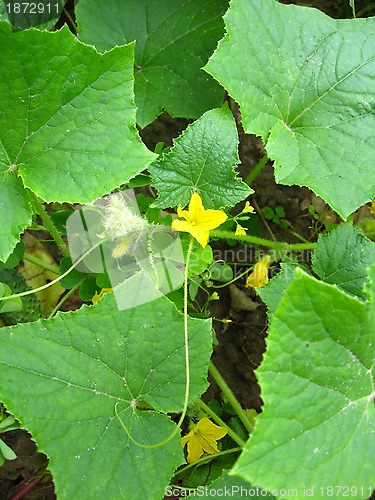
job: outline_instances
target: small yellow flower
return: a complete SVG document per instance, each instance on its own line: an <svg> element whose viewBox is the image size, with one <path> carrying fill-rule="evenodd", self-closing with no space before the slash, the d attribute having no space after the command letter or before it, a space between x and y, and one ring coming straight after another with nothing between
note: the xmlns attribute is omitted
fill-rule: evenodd
<svg viewBox="0 0 375 500"><path fill-rule="evenodd" d="M215 293L214 291L210 297L210 301L220 300L219 294L215 291Z"/></svg>
<svg viewBox="0 0 375 500"><path fill-rule="evenodd" d="M203 206L202 201L198 193L194 192L190 201L188 210L183 210L178 206L177 212L178 216L184 218L185 222L177 219L172 222L172 229L177 231L190 233L200 244L203 248L207 245L209 236L209 231L218 227L227 219L227 215L222 210L205 210Z"/></svg>
<svg viewBox="0 0 375 500"><path fill-rule="evenodd" d="M370 211L371 214L375 215L375 199L374 199L371 204Z"/></svg>
<svg viewBox="0 0 375 500"><path fill-rule="evenodd" d="M242 227L241 225L237 224L236 231L235 230L235 235L239 236L244 235L246 235L247 228Z"/></svg>
<svg viewBox="0 0 375 500"><path fill-rule="evenodd" d="M246 201L245 207L244 208L241 213L255 213L255 209L250 205L249 201Z"/></svg>
<svg viewBox="0 0 375 500"><path fill-rule="evenodd" d="M253 272L249 276L246 283L245 287L251 287L258 288L268 283L268 267L270 260L270 256L266 256L265 258L255 264Z"/></svg>
<svg viewBox="0 0 375 500"><path fill-rule="evenodd" d="M205 452L209 454L214 454L219 452L216 441L222 438L227 434L227 429L213 424L206 416L197 423L197 424L188 434L181 439L182 447L185 447L187 442L187 452L188 450L187 462L190 463L197 461Z"/></svg>
<svg viewBox="0 0 375 500"><path fill-rule="evenodd" d="M92 299L92 303L94 304L99 301L102 297L104 293L108 293L112 291L114 289L112 288L104 288L100 291L99 295L95 290L95 294L93 298Z"/></svg>

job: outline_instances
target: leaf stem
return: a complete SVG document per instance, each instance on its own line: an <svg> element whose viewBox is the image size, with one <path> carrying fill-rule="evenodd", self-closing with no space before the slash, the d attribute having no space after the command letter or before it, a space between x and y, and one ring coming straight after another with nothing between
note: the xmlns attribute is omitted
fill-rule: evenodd
<svg viewBox="0 0 375 500"><path fill-rule="evenodd" d="M295 237L301 241L301 242L308 243L308 240L295 231L288 228L289 232Z"/></svg>
<svg viewBox="0 0 375 500"><path fill-rule="evenodd" d="M216 424L228 430L228 434L239 446L244 447L246 443L245 442L241 437L218 416L211 408L200 399L199 400L198 398L197 403L204 412L212 418Z"/></svg>
<svg viewBox="0 0 375 500"><path fill-rule="evenodd" d="M59 269L56 267L47 263L31 254L25 252L22 258L25 260L34 264L57 275L60 275Z"/></svg>
<svg viewBox="0 0 375 500"><path fill-rule="evenodd" d="M33 203L37 212L40 216L46 229L51 235L64 256L69 256L68 250L64 241L58 232L56 228L51 219L47 213L43 204L39 200L37 196L33 192Z"/></svg>
<svg viewBox="0 0 375 500"><path fill-rule="evenodd" d="M276 239L266 219L256 200L252 200L252 202L266 229L270 235L272 240L275 241L276 241Z"/></svg>
<svg viewBox="0 0 375 500"><path fill-rule="evenodd" d="M293 251L304 250L314 250L316 247L316 243L304 243L290 244L286 242L281 242L273 241L254 236L248 235L237 235L231 231L215 230L211 230L209 235L222 239L229 239L246 242L277 249Z"/></svg>
<svg viewBox="0 0 375 500"><path fill-rule="evenodd" d="M35 223L36 224L33 223L29 228L30 230L37 231L43 231L48 232L46 228L42 225L37 224Z"/></svg>
<svg viewBox="0 0 375 500"><path fill-rule="evenodd" d="M188 275L189 264L193 246L194 239L190 236L189 245L186 258L184 278L184 330L185 352L186 378L185 393L183 410L177 425L172 433L166 438L164 440L154 444L146 445L136 441L131 435L129 431L121 419L117 409L119 402L116 403L114 408L115 414L124 430L131 441L136 445L142 448L148 449L152 449L160 447L168 443L177 433L180 429L187 412L190 387L190 375L189 358L188 335Z"/></svg>
<svg viewBox="0 0 375 500"><path fill-rule="evenodd" d="M260 159L260 160L256 166L253 169L249 175L245 180L245 183L249 185L253 182L258 175L269 160L267 153Z"/></svg>
<svg viewBox="0 0 375 500"><path fill-rule="evenodd" d="M247 416L245 412L229 387L215 366L211 361L209 365L209 372L214 379L227 398L229 402L237 414L243 424L249 433L250 435L253 431L253 425Z"/></svg>
<svg viewBox="0 0 375 500"><path fill-rule="evenodd" d="M70 268L61 275L60 275L55 279L48 283L42 286L35 289L30 290L16 294L11 295L2 297L0 297L0 301L8 300L12 299L16 297L20 297L36 293L40 291L48 288L58 282L66 276L83 260L95 249L108 240L104 239L95 244L95 245L86 251Z"/></svg>
<svg viewBox="0 0 375 500"><path fill-rule="evenodd" d="M58 303L50 314L47 319L51 319L57 312L68 298L79 288L82 283L83 283L84 279L83 279L67 292Z"/></svg>

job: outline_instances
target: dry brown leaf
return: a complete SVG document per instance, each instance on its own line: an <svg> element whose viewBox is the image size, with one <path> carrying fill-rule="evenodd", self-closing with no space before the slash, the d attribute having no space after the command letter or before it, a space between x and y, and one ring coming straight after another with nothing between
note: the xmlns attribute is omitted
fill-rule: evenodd
<svg viewBox="0 0 375 500"><path fill-rule="evenodd" d="M23 267L20 267L19 271L25 279L26 283L30 288L35 289L46 284L56 279L57 275L34 264L23 259ZM50 314L57 303L62 294L65 290L58 282L50 287L37 293L36 295L40 303L42 308L46 315ZM43 245L36 238L31 235L26 235L23 241L25 245L25 251L30 254L40 259L47 264L58 267L59 266Z"/></svg>

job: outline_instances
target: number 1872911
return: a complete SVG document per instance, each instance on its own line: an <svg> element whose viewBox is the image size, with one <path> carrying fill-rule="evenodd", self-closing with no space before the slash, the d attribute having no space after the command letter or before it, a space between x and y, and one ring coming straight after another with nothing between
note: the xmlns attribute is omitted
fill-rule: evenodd
<svg viewBox="0 0 375 500"><path fill-rule="evenodd" d="M60 3L39 3L17 2L6 3L6 7L8 14L44 14L42 13L51 14L59 14Z"/></svg>

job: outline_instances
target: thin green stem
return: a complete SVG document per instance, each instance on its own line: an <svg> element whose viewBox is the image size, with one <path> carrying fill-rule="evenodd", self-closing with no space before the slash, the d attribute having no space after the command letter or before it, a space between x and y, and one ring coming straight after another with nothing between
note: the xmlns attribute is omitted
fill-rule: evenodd
<svg viewBox="0 0 375 500"><path fill-rule="evenodd" d="M69 274L78 264L82 261L95 249L108 240L104 239L98 242L92 247L83 254L69 269L57 278L46 284L42 286L35 289L30 290L16 294L11 295L2 297L0 297L0 301L8 300L12 299L16 297L20 297L36 293L42 290L49 288Z"/></svg>
<svg viewBox="0 0 375 500"><path fill-rule="evenodd" d="M232 281L227 282L222 285L215 285L210 288L219 289L228 286L231 284L235 282L247 274L248 274L249 270L246 270L246 271L242 273L236 277L231 280ZM249 264L252 265L254 264Z"/></svg>
<svg viewBox="0 0 375 500"><path fill-rule="evenodd" d="M55 266L53 266L47 263L31 254L29 254L25 252L22 258L25 260L34 264L57 275L60 275L59 269Z"/></svg>
<svg viewBox="0 0 375 500"><path fill-rule="evenodd" d="M261 171L268 161L269 159L267 154L265 154L258 163L253 169L249 175L245 180L246 184L250 185Z"/></svg>
<svg viewBox="0 0 375 500"><path fill-rule="evenodd" d="M194 239L190 236L190 240L186 258L184 278L184 329L185 351L186 379L184 403L183 410L176 427L172 433L167 438L160 442L148 445L137 442L132 436L121 419L117 409L119 402L115 403L115 414L124 430L131 441L136 445L142 448L151 449L160 447L168 443L177 433L180 429L187 412L190 387L190 374L189 359L188 336L188 312L187 314L188 306L188 272Z"/></svg>
<svg viewBox="0 0 375 500"><path fill-rule="evenodd" d="M32 224L29 228L30 230L37 231L43 231L48 232L46 228L44 226L37 224Z"/></svg>
<svg viewBox="0 0 375 500"><path fill-rule="evenodd" d="M302 242L307 243L309 243L308 240L293 230L289 229L288 229L291 234Z"/></svg>
<svg viewBox="0 0 375 500"><path fill-rule="evenodd" d="M70 255L67 249L66 245L46 211L44 206L39 200L36 195L33 195L33 201L35 208L37 212L41 217L44 225L46 229L51 235L61 251L65 257Z"/></svg>
<svg viewBox="0 0 375 500"><path fill-rule="evenodd" d="M221 427L227 429L228 434L239 446L244 447L246 443L245 442L242 438L219 417L209 406L202 401L203 400L197 399L197 403L206 414L210 416L215 423Z"/></svg>
<svg viewBox="0 0 375 500"><path fill-rule="evenodd" d="M75 36L76 34L77 36L77 28L76 24L71 16L65 7L64 6L63 10L66 17L69 20L70 24L71 25L68 25L72 30Z"/></svg>
<svg viewBox="0 0 375 500"><path fill-rule="evenodd" d="M82 280L78 283L65 294L55 307L47 319L51 319L57 312L68 298L78 289L83 282L85 280Z"/></svg>
<svg viewBox="0 0 375 500"><path fill-rule="evenodd" d="M220 456L224 456L228 454L237 453L242 451L242 447L237 447L226 450L225 450L215 454L205 456L196 461L192 463L188 464L177 471L174 477L176 477L193 467L200 465L206 462L208 462Z"/></svg>
<svg viewBox="0 0 375 500"><path fill-rule="evenodd" d="M252 200L252 202L265 227L267 231L270 235L272 240L275 241L276 241L276 239L266 219L265 218L263 213L256 201L257 200Z"/></svg>
<svg viewBox="0 0 375 500"><path fill-rule="evenodd" d="M237 414L243 424L249 433L250 435L253 430L253 425L247 416L245 412L229 387L215 366L211 361L209 365L209 372L212 376L216 382L227 398L229 402Z"/></svg>
<svg viewBox="0 0 375 500"><path fill-rule="evenodd" d="M284 250L289 251L310 250L314 250L316 247L316 243L304 243L290 244L286 242L277 242L249 235L237 235L233 232L229 231L217 230L211 230L209 235L222 239L229 239L251 243L272 248Z"/></svg>

